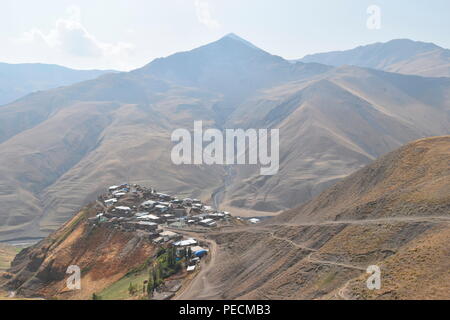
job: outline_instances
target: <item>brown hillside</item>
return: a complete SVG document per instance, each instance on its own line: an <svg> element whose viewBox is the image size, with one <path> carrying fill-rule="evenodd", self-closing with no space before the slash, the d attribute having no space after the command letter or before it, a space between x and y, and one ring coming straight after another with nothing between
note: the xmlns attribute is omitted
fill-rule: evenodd
<svg viewBox="0 0 450 320"><path fill-rule="evenodd" d="M409 142L425 137L450 134L450 78L429 78L397 74L349 66L334 68L314 63L292 63L248 45L234 36L228 36L216 42L197 49L156 60L145 67L131 72L105 75L97 79L30 95L13 103L0 108L0 221L0 241L44 237L66 221L106 185L130 181L145 185L158 185L161 192L175 192L182 196L214 201L221 209L245 216L273 215L307 202L335 183L387 153ZM192 129L195 120L203 120L205 128L231 129L236 128L280 128L280 170L275 176L261 176L259 166L242 166L174 165L171 160L171 133L178 128Z"/></svg>
<svg viewBox="0 0 450 320"><path fill-rule="evenodd" d="M190 299L444 299L450 299L449 249L450 227L450 195L449 180L450 136L419 140L381 158L372 164L347 178L302 207L283 213L278 217L259 225L203 234L214 242L211 262L183 296ZM17 290L18 295L66 298L89 298L123 277L128 271L140 266L155 253L155 247L135 234L99 227L94 231L85 220L101 209L92 204L65 224L61 229L33 247L24 250L14 259L9 275L13 275L13 279L6 279L6 289ZM75 293L65 290L66 267L75 264L82 269L82 290ZM375 264L381 268L381 289L373 291L366 289L367 267Z"/></svg>
<svg viewBox="0 0 450 320"><path fill-rule="evenodd" d="M287 211L275 219L276 223L284 222L291 223L332 220L369 219L416 216L450 216L450 136L445 136L422 139L410 144L381 158L370 165L360 170L324 192L312 201L298 209Z"/></svg>
<svg viewBox="0 0 450 320"><path fill-rule="evenodd" d="M87 218L96 214L96 206L90 206L81 211L57 231L36 245L23 250L16 256L9 271L13 275L13 279L2 279L5 288L16 291L19 296L38 297L64 299L90 299L93 293L98 293L127 274L129 271L139 267L155 254L155 247L151 242L135 233L125 232L111 228L97 226L93 230L93 226L87 223ZM65 280L70 276L65 272L70 265L78 265L81 270L81 290L68 291Z"/></svg>
<svg viewBox="0 0 450 320"><path fill-rule="evenodd" d="M247 229L219 233L212 236L219 246L218 260L222 261L209 273L210 285L215 291L204 290L197 295L203 298L260 299L450 299L450 250L447 243L450 237L450 136L419 140L389 154L347 178L302 207L286 212L264 224ZM381 270L381 289L373 291L366 289L367 271L369 265L378 265Z"/></svg>

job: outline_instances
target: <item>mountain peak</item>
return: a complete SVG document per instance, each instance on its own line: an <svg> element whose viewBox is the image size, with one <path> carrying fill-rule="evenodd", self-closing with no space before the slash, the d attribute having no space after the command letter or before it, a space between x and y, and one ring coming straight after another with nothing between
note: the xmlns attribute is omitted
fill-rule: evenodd
<svg viewBox="0 0 450 320"><path fill-rule="evenodd" d="M250 42L237 35L234 33L229 33L220 39L219 41L226 40L228 39L236 41L246 45L247 46L254 49L264 51Z"/></svg>
<svg viewBox="0 0 450 320"><path fill-rule="evenodd" d="M157 59L137 71L154 74L163 79L174 81L181 78L185 80L189 79L188 83L196 82L204 76L204 72L219 80L219 75L228 76L234 72L239 75L245 69L247 74L251 74L250 69L250 62L255 69L260 71L273 66L274 64L283 65L288 62L279 57L272 55L233 33L230 33L215 41L189 51L180 52L164 58ZM219 82L223 83L223 78Z"/></svg>
<svg viewBox="0 0 450 320"><path fill-rule="evenodd" d="M223 38L230 38L235 39L242 40L246 41L245 40L234 33L230 33L226 34Z"/></svg>

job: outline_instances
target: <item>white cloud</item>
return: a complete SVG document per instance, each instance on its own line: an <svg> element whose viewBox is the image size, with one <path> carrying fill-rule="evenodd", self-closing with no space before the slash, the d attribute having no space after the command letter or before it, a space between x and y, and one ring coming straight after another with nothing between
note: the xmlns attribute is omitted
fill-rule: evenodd
<svg viewBox="0 0 450 320"><path fill-rule="evenodd" d="M25 43L42 47L47 47L53 55L57 52L61 55L68 55L76 59L82 58L87 59L100 58L105 60L108 64L114 64L114 61L119 61L125 59L134 47L132 44L123 42L110 43L101 41L88 31L81 22L81 12L79 7L74 6L67 8L67 15L63 18L58 19L55 23L54 27L47 33L36 27L25 33L19 41Z"/></svg>
<svg viewBox="0 0 450 320"><path fill-rule="evenodd" d="M212 29L220 27L220 23L212 17L210 8L209 3L207 0L195 0L195 4L198 21L202 24Z"/></svg>

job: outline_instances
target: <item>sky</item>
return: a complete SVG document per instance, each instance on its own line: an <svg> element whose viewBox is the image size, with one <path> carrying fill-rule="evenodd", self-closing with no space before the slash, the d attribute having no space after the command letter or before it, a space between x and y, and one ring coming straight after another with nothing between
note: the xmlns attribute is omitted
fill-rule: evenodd
<svg viewBox="0 0 450 320"><path fill-rule="evenodd" d="M313 53L350 49L356 46L402 38L431 42L450 49L450 1L446 0L377 0L318 0L312 1L292 0L49 0L0 0L0 62L15 63L51 63L79 69L112 69L126 71L141 67L156 58L167 56L176 52L189 50L214 41L229 33L234 33L271 53L290 59L297 59Z"/></svg>

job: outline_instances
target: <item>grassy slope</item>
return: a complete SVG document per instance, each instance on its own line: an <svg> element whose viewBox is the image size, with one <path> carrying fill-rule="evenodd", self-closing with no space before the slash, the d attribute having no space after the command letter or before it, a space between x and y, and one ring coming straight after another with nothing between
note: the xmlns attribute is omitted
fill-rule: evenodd
<svg viewBox="0 0 450 320"><path fill-rule="evenodd" d="M147 298L146 294L143 293L143 282L148 279L151 268L157 268L156 265L161 265L163 270L162 278L168 280L176 272L174 268L168 267L168 254L165 250L157 259L149 259L139 266L132 270L122 278L103 290L99 295L102 300L121 300L132 299ZM137 287L137 292L134 296L130 296L128 289L131 283Z"/></svg>
<svg viewBox="0 0 450 320"><path fill-rule="evenodd" d="M127 275L118 281L114 283L99 293L102 300L126 300L132 298L129 294L128 290L130 283L137 285L137 289L138 295L142 295L143 286L143 282L148 279L148 274L147 270L143 270L143 271L135 273L131 275Z"/></svg>
<svg viewBox="0 0 450 320"><path fill-rule="evenodd" d="M11 261L12 261L16 254L20 252L22 248L7 245L1 244L0 245L0 272L3 272L7 270L10 266Z"/></svg>

